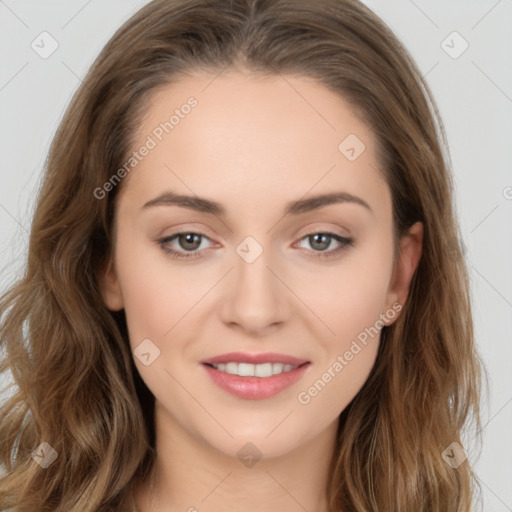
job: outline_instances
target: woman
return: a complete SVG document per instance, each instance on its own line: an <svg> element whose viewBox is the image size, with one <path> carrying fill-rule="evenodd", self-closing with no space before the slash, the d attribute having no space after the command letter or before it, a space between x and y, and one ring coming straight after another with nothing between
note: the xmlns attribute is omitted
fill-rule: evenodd
<svg viewBox="0 0 512 512"><path fill-rule="evenodd" d="M475 352L467 276L459 245L448 165L443 156L444 132L431 93L405 49L379 18L356 0L232 0L154 0L123 25L100 54L71 103L53 141L31 231L27 272L2 298L1 343L7 354L1 370L11 370L18 389L1 409L0 454L7 473L0 483L0 508L37 511L178 510L469 511L476 482L462 444L466 426L479 427L480 360Z"/></svg>

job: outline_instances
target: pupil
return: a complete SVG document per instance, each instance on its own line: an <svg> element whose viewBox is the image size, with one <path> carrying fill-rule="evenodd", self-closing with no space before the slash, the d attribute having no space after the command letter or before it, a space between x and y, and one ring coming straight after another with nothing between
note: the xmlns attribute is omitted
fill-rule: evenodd
<svg viewBox="0 0 512 512"><path fill-rule="evenodd" d="M328 236L330 235L322 234L317 234L312 236L314 243L317 243L316 238L322 237L325 239L323 240L331 238ZM325 249L329 246L329 242L327 241L322 242L322 241L317 242L322 246L317 248Z"/></svg>
<svg viewBox="0 0 512 512"><path fill-rule="evenodd" d="M188 247L190 249L196 249L200 244L196 243L199 238L199 236L195 234L191 233L186 233L188 234L182 235L181 236L182 241L184 237L185 241L184 244L184 248L187 248L187 247L187 243L192 245L192 247ZM194 243L194 237L197 237L195 245Z"/></svg>

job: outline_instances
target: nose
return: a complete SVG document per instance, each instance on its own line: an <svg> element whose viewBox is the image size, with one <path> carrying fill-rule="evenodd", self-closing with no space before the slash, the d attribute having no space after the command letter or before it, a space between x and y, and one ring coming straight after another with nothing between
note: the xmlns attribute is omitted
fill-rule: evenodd
<svg viewBox="0 0 512 512"><path fill-rule="evenodd" d="M285 276L281 275L278 267L268 257L268 251L264 251L255 260L250 263L236 256L234 268L226 282L223 292L223 301L220 312L222 321L232 327L236 327L252 335L261 336L287 321L293 315L290 301L292 293L287 289Z"/></svg>

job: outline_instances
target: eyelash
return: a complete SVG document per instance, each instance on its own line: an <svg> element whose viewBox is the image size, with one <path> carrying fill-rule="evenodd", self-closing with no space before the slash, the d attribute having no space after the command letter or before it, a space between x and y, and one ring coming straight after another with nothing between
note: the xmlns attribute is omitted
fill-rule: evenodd
<svg viewBox="0 0 512 512"><path fill-rule="evenodd" d="M348 247L353 245L353 239L344 237L332 232L314 231L303 236L300 240L301 241L313 235L325 235L343 245L334 250L328 251L313 251L315 254L310 257L316 258L330 258L335 256ZM198 235L203 238L209 239L210 238L201 233L192 231L179 231L168 237L158 240L159 245L165 253L176 259L195 259L201 256L201 252L198 251L187 254L171 249L168 245L171 241L183 234L189 234Z"/></svg>

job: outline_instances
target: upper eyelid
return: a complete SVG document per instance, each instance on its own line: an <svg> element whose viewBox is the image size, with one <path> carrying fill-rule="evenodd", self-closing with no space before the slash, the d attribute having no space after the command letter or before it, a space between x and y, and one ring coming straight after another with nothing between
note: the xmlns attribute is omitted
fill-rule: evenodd
<svg viewBox="0 0 512 512"><path fill-rule="evenodd" d="M346 238L351 238L352 236L349 229L345 227L338 226L338 229L343 229L346 233L344 234L337 232L335 227L314 227L310 229L305 233L301 237L307 236L311 234L322 233L327 233L334 234L341 237ZM201 228L194 228L193 223L187 228L177 228L178 230L171 234L159 238L169 238L178 234L191 233L198 234L205 237L211 239L210 235L209 235ZM296 233L301 230L296 230L295 233ZM319 224L323 224L320 220Z"/></svg>

